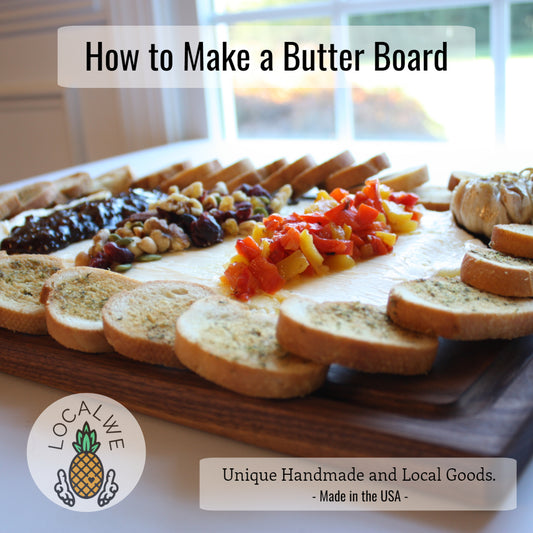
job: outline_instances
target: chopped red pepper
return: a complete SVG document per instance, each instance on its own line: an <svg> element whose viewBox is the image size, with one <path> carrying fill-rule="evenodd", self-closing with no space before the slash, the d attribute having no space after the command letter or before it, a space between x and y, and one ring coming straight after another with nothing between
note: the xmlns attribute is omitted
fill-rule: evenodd
<svg viewBox="0 0 533 533"><path fill-rule="evenodd" d="M389 202L399 204L404 211L411 213L411 220L419 221L421 214L413 208L418 200L415 194L382 190L377 179L367 180L363 189L352 195L343 189L335 189L329 196L322 191L311 209L302 214L293 213L285 218L278 214L272 214L263 220L264 226L255 238L251 236L237 241L237 252L243 259L230 264L226 269L223 278L238 299L247 300L259 290L272 294L282 288L287 280L281 275L277 265L283 260L283 273L292 272L291 276L311 276L327 271L327 262L321 263L329 255L346 255L358 260L391 253L395 239L385 241L376 232L392 233L393 215Z"/></svg>

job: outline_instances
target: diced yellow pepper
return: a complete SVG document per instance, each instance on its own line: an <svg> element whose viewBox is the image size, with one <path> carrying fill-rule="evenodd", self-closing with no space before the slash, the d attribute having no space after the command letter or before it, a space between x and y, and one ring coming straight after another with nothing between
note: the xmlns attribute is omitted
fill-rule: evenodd
<svg viewBox="0 0 533 533"><path fill-rule="evenodd" d="M328 267L332 270L337 271L345 270L351 268L356 264L353 258L349 255L334 255L326 257L325 262Z"/></svg>
<svg viewBox="0 0 533 533"><path fill-rule="evenodd" d="M349 225L345 224L343 224L344 234L345 232L345 237L343 237L347 240L351 238L352 233L352 229Z"/></svg>
<svg viewBox="0 0 533 533"><path fill-rule="evenodd" d="M297 250L279 262L276 265L280 274L285 280L289 280L295 277L299 274L305 271L309 265L308 261L304 255L301 250Z"/></svg>
<svg viewBox="0 0 533 533"><path fill-rule="evenodd" d="M376 221L386 223L386 217L384 213L380 212L379 211L378 217L377 215Z"/></svg>
<svg viewBox="0 0 533 533"><path fill-rule="evenodd" d="M322 189L320 189L316 197L315 201L324 200L331 200L335 201L330 195L328 192Z"/></svg>
<svg viewBox="0 0 533 533"><path fill-rule="evenodd" d="M347 239L344 228L330 221L329 225L331 229L331 235L333 239L343 240ZM351 228L348 227L350 230L351 232Z"/></svg>
<svg viewBox="0 0 533 533"><path fill-rule="evenodd" d="M259 243L259 245L261 249L261 255L266 258L269 254L270 252L270 242L266 239L262 239Z"/></svg>
<svg viewBox="0 0 533 533"><path fill-rule="evenodd" d="M240 263L249 264L249 262L247 258L239 254L237 254L231 258L229 263Z"/></svg>
<svg viewBox="0 0 533 533"><path fill-rule="evenodd" d="M380 193L380 197L385 200L387 200L392 192L389 186L380 183L379 188Z"/></svg>
<svg viewBox="0 0 533 533"><path fill-rule="evenodd" d="M260 223L259 223L254 226L251 236L258 243L260 243L261 239L265 237L266 235L266 228L264 224Z"/></svg>
<svg viewBox="0 0 533 533"><path fill-rule="evenodd" d="M306 228L300 234L300 248L303 253L308 261L311 265L317 274L322 275L326 273L328 269L323 263L324 259L320 253L315 246L313 240L312 236Z"/></svg>
<svg viewBox="0 0 533 533"><path fill-rule="evenodd" d="M384 243L390 246L394 246L396 242L397 238L396 234L392 233L384 232L380 231L376 231L376 236L380 238Z"/></svg>
<svg viewBox="0 0 533 533"><path fill-rule="evenodd" d="M309 206L305 208L304 213L312 213L316 212L323 213L337 206L338 202L333 198L329 197L330 198L323 198L315 200L315 202ZM323 191L328 197L329 195Z"/></svg>
<svg viewBox="0 0 533 533"><path fill-rule="evenodd" d="M383 203L384 209L389 223L393 232L398 233L409 233L417 229L418 223L412 220L412 213L405 211L403 207L395 203L384 200Z"/></svg>

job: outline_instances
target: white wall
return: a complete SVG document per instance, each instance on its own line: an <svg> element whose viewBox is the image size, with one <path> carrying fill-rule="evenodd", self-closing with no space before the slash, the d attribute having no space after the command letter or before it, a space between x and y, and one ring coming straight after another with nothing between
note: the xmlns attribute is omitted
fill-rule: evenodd
<svg viewBox="0 0 533 533"><path fill-rule="evenodd" d="M0 184L53 170L126 152L179 140L203 137L207 132L203 91L168 90L112 89L63 89L56 84L57 27L68 25L98 24L196 24L195 0L176 1L168 0L0 0Z"/></svg>

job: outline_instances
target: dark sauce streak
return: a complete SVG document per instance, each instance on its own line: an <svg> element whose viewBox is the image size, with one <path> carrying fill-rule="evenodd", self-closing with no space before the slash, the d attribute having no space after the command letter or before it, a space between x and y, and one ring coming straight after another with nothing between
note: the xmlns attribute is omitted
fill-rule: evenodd
<svg viewBox="0 0 533 533"><path fill-rule="evenodd" d="M83 202L73 207L59 210L43 217L30 216L26 217L24 225L13 228L10 235L1 242L1 249L9 254L22 253L34 253L47 254L64 248L73 243L93 237L101 228L114 228L124 219L135 213L146 211L150 203L160 198L158 194L137 189L108 199Z"/></svg>

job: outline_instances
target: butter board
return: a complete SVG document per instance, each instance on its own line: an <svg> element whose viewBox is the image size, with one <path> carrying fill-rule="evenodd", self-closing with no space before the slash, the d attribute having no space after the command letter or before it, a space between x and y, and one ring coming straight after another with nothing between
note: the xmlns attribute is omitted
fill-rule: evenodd
<svg viewBox="0 0 533 533"><path fill-rule="evenodd" d="M524 467L533 449L533 336L507 341L467 342L442 341L434 368L427 376L409 377L377 375L367 375L336 366L331 367L326 384L312 396L290 400L267 400L245 397L223 389L186 370L170 369L137 362L115 354L85 354L65 348L49 337L38 337L0 330L0 371L72 393L89 392L107 395L134 411L286 454L298 456L375 457L511 457L517 459L519 471Z"/></svg>

